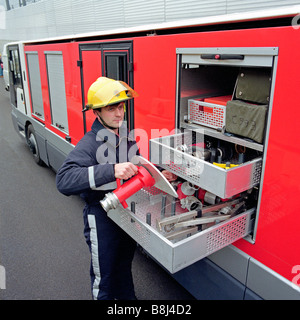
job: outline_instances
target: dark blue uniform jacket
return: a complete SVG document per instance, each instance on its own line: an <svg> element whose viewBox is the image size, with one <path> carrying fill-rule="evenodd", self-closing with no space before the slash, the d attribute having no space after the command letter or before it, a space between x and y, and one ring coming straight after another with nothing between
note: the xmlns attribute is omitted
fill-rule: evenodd
<svg viewBox="0 0 300 320"><path fill-rule="evenodd" d="M129 161L134 155L139 154L137 146L133 137L129 133L124 122L119 131L119 136L104 128L102 124L96 119L93 124L91 130L87 133L84 136L70 153L62 166L57 173L56 182L58 190L65 195L73 195L80 194L87 204L96 204L102 199L107 192L116 189L116 180L114 174L114 166L116 163Z"/></svg>

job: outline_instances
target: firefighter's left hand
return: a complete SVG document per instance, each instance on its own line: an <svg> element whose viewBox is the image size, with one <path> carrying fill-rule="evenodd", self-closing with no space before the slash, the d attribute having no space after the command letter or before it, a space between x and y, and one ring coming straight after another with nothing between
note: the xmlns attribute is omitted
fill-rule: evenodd
<svg viewBox="0 0 300 320"><path fill-rule="evenodd" d="M166 179L170 182L175 181L177 179L177 175L174 174L166 170L164 170L160 173L162 173Z"/></svg>

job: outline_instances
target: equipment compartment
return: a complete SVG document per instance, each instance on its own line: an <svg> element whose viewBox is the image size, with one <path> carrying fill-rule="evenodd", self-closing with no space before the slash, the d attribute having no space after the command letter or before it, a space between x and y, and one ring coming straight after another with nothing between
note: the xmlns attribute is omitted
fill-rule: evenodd
<svg viewBox="0 0 300 320"><path fill-rule="evenodd" d="M212 128L220 134L220 138L223 139L222 135L234 139L244 140L253 144L253 148L259 149L258 143L263 148L267 124L268 114L271 114L270 105L272 100L274 87L274 58L278 53L278 48L265 48L177 48L176 128L187 128L194 130L201 128ZM222 99L226 98L224 103L219 103ZM227 112L230 106L231 113Z"/></svg>
<svg viewBox="0 0 300 320"><path fill-rule="evenodd" d="M177 200L176 204L175 215L172 216L172 203L174 200L154 187L147 189L142 189L127 201L131 206L131 211L120 206L117 209L108 211L108 216L124 230L152 256L170 272L174 273L209 255L218 250L249 234L252 226L251 217L254 213L256 209L250 208L240 213L225 221L212 225L209 223L203 231L197 226L192 226L186 231L179 229L178 233L182 230L182 236L178 235L173 238L168 235L169 233L159 228L159 222L173 218L180 218L184 213ZM162 201L167 196L165 210L162 218ZM186 214L192 214L191 212L187 212ZM220 215L220 221L223 215Z"/></svg>
<svg viewBox="0 0 300 320"><path fill-rule="evenodd" d="M249 150L236 144L233 144L208 137L198 132L187 130L185 132L150 140L150 148L151 152L150 161L186 180L218 196L223 199L228 198L259 184L260 180L262 165L262 159L258 151ZM207 147L210 143L210 148Z"/></svg>

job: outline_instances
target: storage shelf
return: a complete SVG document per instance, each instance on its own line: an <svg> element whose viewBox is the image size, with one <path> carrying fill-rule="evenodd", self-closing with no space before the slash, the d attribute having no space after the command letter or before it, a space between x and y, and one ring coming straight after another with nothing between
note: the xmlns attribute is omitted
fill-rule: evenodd
<svg viewBox="0 0 300 320"><path fill-rule="evenodd" d="M199 125L186 123L182 122L181 127L185 129L190 129L196 132L202 133L203 134L209 136L229 142L243 146L258 151L263 152L264 148L265 147L261 144L254 142L249 141L246 139L241 138L233 136L229 136L223 133L213 129Z"/></svg>
<svg viewBox="0 0 300 320"><path fill-rule="evenodd" d="M151 154L150 158L151 162L157 164L161 167L194 184L218 196L223 199L229 198L239 193L247 190L259 184L262 165L262 158L258 157L247 161L235 167L226 170L207 161L196 157L186 152L180 150L182 143L190 146L193 142L192 130L188 130L185 132L150 140L150 146ZM202 131L199 133L200 137L203 133Z"/></svg>

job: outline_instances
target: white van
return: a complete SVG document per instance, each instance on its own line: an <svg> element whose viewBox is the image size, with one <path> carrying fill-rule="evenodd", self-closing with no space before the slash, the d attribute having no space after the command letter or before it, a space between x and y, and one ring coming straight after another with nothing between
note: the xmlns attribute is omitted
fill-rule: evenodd
<svg viewBox="0 0 300 320"><path fill-rule="evenodd" d="M8 61L7 50L7 46L5 43L3 50L2 58L3 64L3 76L5 84L5 88L8 92L9 90L9 76Z"/></svg>

